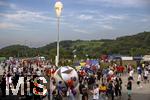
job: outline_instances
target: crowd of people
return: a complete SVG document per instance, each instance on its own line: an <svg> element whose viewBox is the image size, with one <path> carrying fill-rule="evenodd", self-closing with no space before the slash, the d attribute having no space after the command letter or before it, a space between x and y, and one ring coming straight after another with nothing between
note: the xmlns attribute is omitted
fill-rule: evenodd
<svg viewBox="0 0 150 100"><path fill-rule="evenodd" d="M7 60L1 63L1 66L3 71L0 84L1 83L0 87L2 92L2 97L8 97L7 94L7 91L5 90L9 89L9 93L8 95L13 95L11 91L10 92L10 88L14 88L15 89L17 85L19 78L20 77L24 77L24 95L21 95L20 92L20 90L17 95L19 98L24 98L25 100L27 99L32 100L34 98L36 100L40 100L40 98L44 98L44 96L41 96L43 97L34 94L33 92L33 88L35 88L35 84L34 83L36 77L43 76L48 80L49 74L49 69L48 71L49 65L52 68L56 68L51 65L50 65L48 61L43 62L43 61L34 60L26 59L27 60L21 59L9 59L11 60ZM38 91L42 91L40 88L36 87L37 88L38 88ZM51 88L49 87L51 86L47 85L48 88Z"/></svg>
<svg viewBox="0 0 150 100"><path fill-rule="evenodd" d="M78 95L78 99L83 100L105 100L109 99L113 100L121 98L122 94L122 92L123 84L126 84L126 88L128 92L128 97L131 98L132 92L132 82L135 81L137 82L137 88L141 88L143 87L141 83L143 82L145 84L149 83L149 78L148 78L150 71L150 64L141 64L136 67L134 67L131 65L124 66L120 66L116 64L103 68L102 69L99 65L96 69L90 71L84 68L77 70L78 76L78 80L72 77L72 78L65 82L65 87L63 82L61 81L58 82L54 77L54 74L57 69L57 67L53 65L52 65L47 61L42 61L42 63L38 61L30 60L15 59L11 60L8 60L4 62L1 63L1 67L4 69L3 74L1 80L1 85L2 96L5 97L6 95L6 88L12 87L12 86L16 87L19 77L21 76L25 77L25 94L24 96L20 95L18 96L22 99L35 100L42 100L48 98L48 100L61 100L65 99L70 100L76 100ZM33 88L35 87L34 80L37 77L42 75L46 77L48 81L47 87L48 91L49 92L45 95L35 95L33 92ZM122 76L127 75L127 83L122 83L124 82L122 78ZM79 82L78 86L74 86L74 85L75 80ZM133 73L137 73L138 75L136 78ZM37 91L42 91L42 89L38 88L39 90ZM26 78L30 76L30 79Z"/></svg>
<svg viewBox="0 0 150 100"><path fill-rule="evenodd" d="M149 83L149 78L148 78L150 71L150 66L149 64L145 65L141 65L137 66L137 69L131 65L129 65L125 67L114 64L113 66L110 66L106 68L100 68L95 71L92 72L94 73L89 73L87 70L83 69L79 70L78 72L79 82L79 86L77 90L79 90L79 94L80 100L105 100L110 99L112 100L121 98L122 94L122 89L123 85L122 76L127 76L126 78L127 82L125 83L124 83L128 93L128 98L130 99L132 94L133 82L134 81L138 82L137 83L136 87L138 88L142 88L142 84L141 86L142 80L144 84ZM67 84L66 84L69 89L67 92L68 100L72 100L76 99L76 94L72 93L72 90L70 93L70 86ZM56 94L57 86L56 84L52 84L55 85L55 89L53 89L55 92ZM55 93L55 95L56 98L52 99L55 100L60 100L58 99L57 98ZM137 76L133 73L137 73L139 77L135 77ZM60 89L59 91L64 91ZM60 99L61 95L59 95L59 97Z"/></svg>

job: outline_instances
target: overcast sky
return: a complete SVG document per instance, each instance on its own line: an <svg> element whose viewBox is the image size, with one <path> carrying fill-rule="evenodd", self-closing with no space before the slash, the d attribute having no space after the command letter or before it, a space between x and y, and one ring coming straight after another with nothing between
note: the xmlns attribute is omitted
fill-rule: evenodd
<svg viewBox="0 0 150 100"><path fill-rule="evenodd" d="M61 18L60 35L60 40L72 40L81 39L85 40L98 39L110 39L126 35L131 35L140 32L146 31L150 31L150 0L61 0L64 6ZM29 46L35 47L39 47L55 41L56 41L57 37L57 22L54 7L54 5L57 0L0 0L0 48L6 46L14 44L25 44Z"/></svg>

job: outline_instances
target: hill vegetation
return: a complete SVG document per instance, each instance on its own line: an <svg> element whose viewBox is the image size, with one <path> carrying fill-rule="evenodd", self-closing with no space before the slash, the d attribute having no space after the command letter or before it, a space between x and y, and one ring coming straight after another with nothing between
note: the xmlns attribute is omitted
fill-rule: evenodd
<svg viewBox="0 0 150 100"><path fill-rule="evenodd" d="M97 58L102 54L118 54L125 55L138 56L148 54L150 54L150 32L143 32L135 35L119 37L113 40L92 40L88 41L78 40L74 41L70 40L62 41L60 43L60 58L63 59L73 59L74 57L74 55L76 55L78 59L85 58L88 56L90 58ZM29 57L40 56L44 56L48 58L55 59L56 51L56 42L55 42L39 48L30 48L27 46L17 45L13 45L0 49L0 56L11 57L9 56L18 57Z"/></svg>

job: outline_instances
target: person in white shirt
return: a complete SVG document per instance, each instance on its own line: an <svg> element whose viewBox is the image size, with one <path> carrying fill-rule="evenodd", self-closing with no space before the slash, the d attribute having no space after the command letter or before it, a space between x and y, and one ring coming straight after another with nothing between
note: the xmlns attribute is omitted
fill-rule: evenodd
<svg viewBox="0 0 150 100"><path fill-rule="evenodd" d="M15 65L13 68L13 73L16 73L17 71L17 67Z"/></svg>
<svg viewBox="0 0 150 100"><path fill-rule="evenodd" d="M93 96L93 100L99 100L99 87L97 83L96 86L95 85L93 92L92 90Z"/></svg>
<svg viewBox="0 0 150 100"><path fill-rule="evenodd" d="M145 69L144 72L144 82L145 84L148 80L148 73L149 75L148 69Z"/></svg>
<svg viewBox="0 0 150 100"><path fill-rule="evenodd" d="M142 88L141 81L142 81L142 77L139 73L137 81L138 88Z"/></svg>
<svg viewBox="0 0 150 100"><path fill-rule="evenodd" d="M131 80L135 80L133 78L134 70L132 69L129 73L129 77Z"/></svg>

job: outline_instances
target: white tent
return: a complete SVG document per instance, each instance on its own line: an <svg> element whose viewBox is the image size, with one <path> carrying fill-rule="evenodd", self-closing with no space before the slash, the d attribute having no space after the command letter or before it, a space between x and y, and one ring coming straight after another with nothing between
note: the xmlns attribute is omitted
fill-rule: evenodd
<svg viewBox="0 0 150 100"><path fill-rule="evenodd" d="M133 57L128 56L124 56L120 58L123 60L129 61L134 59L133 58Z"/></svg>
<svg viewBox="0 0 150 100"><path fill-rule="evenodd" d="M143 61L150 61L150 55L146 55L143 57Z"/></svg>

